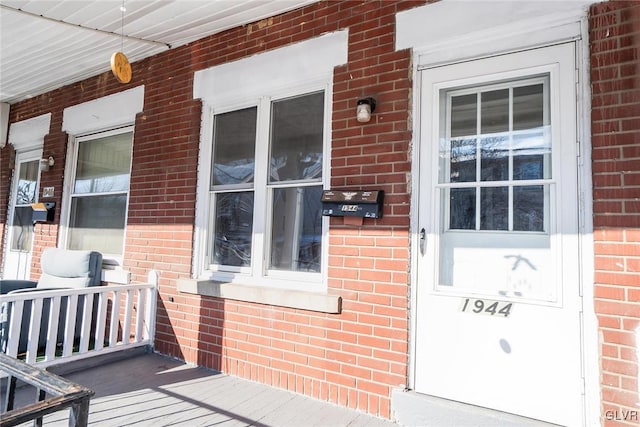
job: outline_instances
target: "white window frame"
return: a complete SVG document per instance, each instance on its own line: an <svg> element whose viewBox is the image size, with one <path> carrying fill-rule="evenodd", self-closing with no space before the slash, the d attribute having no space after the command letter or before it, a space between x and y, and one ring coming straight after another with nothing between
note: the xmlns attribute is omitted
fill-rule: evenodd
<svg viewBox="0 0 640 427"><path fill-rule="evenodd" d="M203 271L198 277L217 281L310 291L324 291L327 283L323 283L323 274L327 267L328 225L329 219L323 216L321 238L322 251L320 272L300 272L269 269L270 249L270 225L272 221L271 211L273 188L291 187L295 182L301 186L316 186L321 185L323 189L328 189L330 169L331 102L332 98L331 85L323 80L313 82L290 89L274 91L270 96L262 96L251 103L237 104L211 109L208 120L210 128L208 157L203 163L209 165L208 186L211 174L211 163L214 143L212 128L215 115L257 106L255 165L253 187L254 199L251 266L245 267L235 267L211 264L210 260L211 242L215 217L213 203L217 191L209 190L207 200L208 219L206 233L206 249L203 255ZM289 98L311 94L323 91L324 97L322 178L316 182L296 181L286 181L269 184L268 179L268 170L270 143L271 112L272 103Z"/></svg>
<svg viewBox="0 0 640 427"><path fill-rule="evenodd" d="M348 30L342 30L239 60L199 71L194 74L194 97L203 101L198 169L198 182L192 279L288 290L327 292L326 275L328 263L328 219L323 217L321 273L269 271L260 271L267 263L265 241L255 242L252 248L252 266L249 273L237 272L226 272L210 268L207 257L211 227L211 200L209 192L211 175L213 115L227 112L280 99L308 94L323 90L325 99L325 118L323 154L323 189L330 183L330 159L332 88L334 67L347 62L348 42ZM254 218L253 234L265 233L264 227L270 223L270 218ZM268 114L258 112L257 134L270 126ZM254 206L267 207L268 198L254 198ZM257 150L268 150L267 142L257 141ZM256 178L263 176L266 184L267 172L255 169ZM259 223L264 224L262 228L256 227ZM268 138L268 131L263 134ZM260 263L255 261L260 256Z"/></svg>
<svg viewBox="0 0 640 427"><path fill-rule="evenodd" d="M122 191L103 193L85 193L78 195L74 192L76 173L78 154L78 150L81 143L116 135L127 133L132 133L132 141L131 148L133 152L133 145L134 127L133 124L105 131L83 135L75 137L71 136L69 139L66 168L67 176L65 177L66 189L63 199L63 203L66 208L64 211L64 233L62 233L62 247L67 248L69 244L69 240L72 202L74 198L85 197L91 197L99 195L105 195L126 194L127 200L125 209L123 233L123 244L121 254L116 254L102 253L103 259L103 264L109 265L122 266L125 252L127 227L130 196L130 184L126 191ZM129 165L129 176L131 177L133 159Z"/></svg>

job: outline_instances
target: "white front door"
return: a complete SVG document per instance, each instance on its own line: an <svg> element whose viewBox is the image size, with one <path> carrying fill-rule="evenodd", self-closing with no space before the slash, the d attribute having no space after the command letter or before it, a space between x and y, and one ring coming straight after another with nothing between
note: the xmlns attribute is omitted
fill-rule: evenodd
<svg viewBox="0 0 640 427"><path fill-rule="evenodd" d="M6 243L5 258L2 279L29 279L33 237L32 209L31 204L37 202L40 173L39 168L39 161L43 150L36 150L16 154L16 161L14 177L12 183L12 191L7 225L8 233Z"/></svg>
<svg viewBox="0 0 640 427"><path fill-rule="evenodd" d="M581 304L579 278L575 55L573 42L561 45L421 70L420 205L419 229L423 230L418 265L415 391L563 425L581 425L583 413L581 353Z"/></svg>

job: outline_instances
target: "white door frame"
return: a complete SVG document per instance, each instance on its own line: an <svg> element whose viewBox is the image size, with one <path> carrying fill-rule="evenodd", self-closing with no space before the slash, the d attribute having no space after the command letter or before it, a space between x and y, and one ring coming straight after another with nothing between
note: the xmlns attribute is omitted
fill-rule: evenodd
<svg viewBox="0 0 640 427"><path fill-rule="evenodd" d="M21 164L33 161L39 161L42 157L42 148L15 153L14 172L11 182L10 195L6 227L6 237L4 249L4 262L1 276L5 279L29 280L30 276L30 270L32 252L34 243L32 238L29 249L18 251L12 250L13 233L14 231L12 226L16 212L16 199L18 190L19 178L19 172L21 168ZM38 202L39 195L41 171L38 168L36 179L35 198L32 202Z"/></svg>
<svg viewBox="0 0 640 427"><path fill-rule="evenodd" d="M17 187L17 166L20 161L42 158L43 152L44 138L49 132L51 120L51 113L48 113L21 121L12 123L9 129L8 138L8 143L12 145L16 153L16 159L13 166L14 172L9 196L8 211L5 237L9 237L14 211L15 192ZM10 253L9 248L11 241L7 238L3 249L2 272L3 277L7 279L7 259ZM41 172L38 169L38 176L36 194L36 200L38 200L39 193L40 177ZM25 278L28 278L30 273L28 264Z"/></svg>
<svg viewBox="0 0 640 427"><path fill-rule="evenodd" d="M594 253L592 213L593 209L591 169L591 129L590 120L591 94L588 69L590 64L586 8L576 2L573 10L558 14L549 9L548 17L528 19L505 19L509 31L500 31L494 23L489 23L485 28L459 36L453 35L445 42L432 44L433 36L424 30L428 26L425 19L442 20L442 16L433 13L433 4L404 12L397 17L397 49L411 48L413 59L413 112L412 181L412 206L419 206L420 152L421 129L419 120L420 114L420 70L429 66L442 65L550 45L568 41L576 41L577 107L577 136L579 141L578 178L579 206L580 288L583 299L582 316L582 357L585 386L585 425L596 425L600 423L600 389L598 327L594 304ZM414 208L411 215L410 231L411 235L411 307L415 307L418 280L417 269L420 256L419 216ZM407 388L412 389L414 385L415 371L416 311L410 312L409 357ZM444 8L452 3L443 1L438 7ZM484 7L479 0L477 7ZM547 2L546 6L554 6Z"/></svg>

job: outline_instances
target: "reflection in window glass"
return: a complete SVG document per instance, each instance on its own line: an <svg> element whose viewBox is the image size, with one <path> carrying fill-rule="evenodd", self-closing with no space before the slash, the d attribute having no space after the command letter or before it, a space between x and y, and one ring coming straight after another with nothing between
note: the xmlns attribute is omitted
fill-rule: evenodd
<svg viewBox="0 0 640 427"><path fill-rule="evenodd" d="M477 134L477 94L472 94L451 97L451 136L452 138L475 135Z"/></svg>
<svg viewBox="0 0 640 427"><path fill-rule="evenodd" d="M10 237L11 236L10 246L11 250L23 252L29 252L31 248L33 232L32 211L31 204L36 202L37 198L37 184L39 168L39 160L19 162L18 169L18 181L15 190L13 214Z"/></svg>
<svg viewBox="0 0 640 427"><path fill-rule="evenodd" d="M81 142L78 148L77 163L74 190L74 194L101 193L123 191L128 191L131 164L132 146L132 133L125 133Z"/></svg>
<svg viewBox="0 0 640 427"><path fill-rule="evenodd" d="M542 128L518 134L513 137L513 180L546 179L550 178L551 164L551 149L550 140L547 133Z"/></svg>
<svg viewBox="0 0 640 427"><path fill-rule="evenodd" d="M273 102L272 107L270 151L270 182L298 180L320 179L322 174L323 133L324 121L324 92L320 92Z"/></svg>
<svg viewBox="0 0 640 427"><path fill-rule="evenodd" d="M73 198L69 225L68 248L80 250L93 250L108 254L121 254L123 250L124 238L125 216L127 200L127 194L91 196Z"/></svg>
<svg viewBox="0 0 640 427"><path fill-rule="evenodd" d="M19 175L18 184L15 202L16 205L30 204L36 202L37 180L38 176L39 160L24 162L19 164Z"/></svg>
<svg viewBox="0 0 640 427"><path fill-rule="evenodd" d="M544 103L543 90L544 88L542 84L535 84L535 85L516 87L513 90L513 131L540 128L544 125Z"/></svg>
<svg viewBox="0 0 640 427"><path fill-rule="evenodd" d="M112 255L122 255L124 248L124 239L132 154L133 132L128 132L79 141L77 151L77 164L75 173L74 190L71 200L68 237L67 244L69 249L93 250Z"/></svg>
<svg viewBox="0 0 640 427"><path fill-rule="evenodd" d="M475 139L456 139L451 141L450 164L450 182L471 182L476 180L476 144Z"/></svg>
<svg viewBox="0 0 640 427"><path fill-rule="evenodd" d="M33 211L30 205L26 207L16 207L14 211L11 234L11 249L15 251L25 252L29 252L31 247L33 231L32 214Z"/></svg>
<svg viewBox="0 0 640 427"><path fill-rule="evenodd" d="M509 89L498 90L485 92L481 93L481 134L504 132L509 131Z"/></svg>
<svg viewBox="0 0 640 427"><path fill-rule="evenodd" d="M480 229L485 230L508 230L508 216L509 212L508 187L483 187L481 191Z"/></svg>
<svg viewBox="0 0 640 427"><path fill-rule="evenodd" d="M320 272L322 228L321 203L322 186L313 186L311 187L299 187L279 188L273 189L273 202L272 211L273 219L272 226L270 268L280 270Z"/></svg>
<svg viewBox="0 0 640 427"><path fill-rule="evenodd" d="M322 234L321 197L322 185L300 185L301 181L318 182L322 177L324 116L324 91L272 102L270 150L270 184L286 181L297 181L296 185L274 187L270 188L272 198L270 252L268 269L294 271L319 272L321 264L321 242Z"/></svg>
<svg viewBox="0 0 640 427"><path fill-rule="evenodd" d="M544 231L544 186L540 185L530 186L514 187L514 211L513 226L514 230L523 231Z"/></svg>
<svg viewBox="0 0 640 427"><path fill-rule="evenodd" d="M465 88L441 93L446 122L441 126L439 183L447 187L448 200L441 209L443 221L452 230L488 230L543 231L545 227L545 210L549 202L547 193L536 182L527 185L526 181L551 179L551 127L549 121L548 93L549 77L538 76L525 80L499 83L476 88Z"/></svg>
<svg viewBox="0 0 640 427"><path fill-rule="evenodd" d="M529 155L527 156L522 156L514 157L513 162L514 173L513 179L516 180L543 179L543 173L544 157L540 155Z"/></svg>
<svg viewBox="0 0 640 427"><path fill-rule="evenodd" d="M253 192L230 192L217 194L215 198L215 211L216 215L215 222L212 262L216 264L235 266L249 266L251 262L251 256L253 221L253 214L254 196Z"/></svg>
<svg viewBox="0 0 640 427"><path fill-rule="evenodd" d="M482 138L481 143L481 181L501 181L509 179L509 139L505 136L496 136L492 137Z"/></svg>
<svg viewBox="0 0 640 427"><path fill-rule="evenodd" d="M254 182L254 165L257 111L256 107L221 114L217 114L214 118L213 170L212 185L223 185Z"/></svg>
<svg viewBox="0 0 640 427"><path fill-rule="evenodd" d="M450 190L450 215L449 228L454 229L475 230L476 226L476 188L455 188Z"/></svg>

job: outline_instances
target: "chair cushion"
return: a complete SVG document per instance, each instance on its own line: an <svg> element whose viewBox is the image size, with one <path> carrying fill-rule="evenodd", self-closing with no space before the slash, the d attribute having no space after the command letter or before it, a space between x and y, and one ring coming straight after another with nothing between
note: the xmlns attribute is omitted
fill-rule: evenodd
<svg viewBox="0 0 640 427"><path fill-rule="evenodd" d="M24 289L31 289L37 287L37 282L28 280L0 279L0 294L6 294L15 290Z"/></svg>
<svg viewBox="0 0 640 427"><path fill-rule="evenodd" d="M43 288L48 289L71 288L81 288L88 287L90 282L90 277L60 277L49 275L44 272L41 276L37 286L37 289Z"/></svg>
<svg viewBox="0 0 640 427"><path fill-rule="evenodd" d="M77 250L69 250L57 248L48 248L43 251L41 258L41 264L42 274L38 282L37 288L80 288L90 286L95 283L95 276L98 275L98 284L99 282L99 267L91 256L96 252Z"/></svg>

